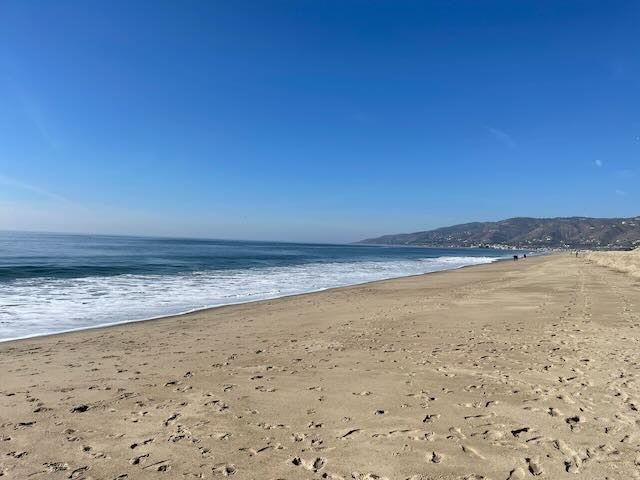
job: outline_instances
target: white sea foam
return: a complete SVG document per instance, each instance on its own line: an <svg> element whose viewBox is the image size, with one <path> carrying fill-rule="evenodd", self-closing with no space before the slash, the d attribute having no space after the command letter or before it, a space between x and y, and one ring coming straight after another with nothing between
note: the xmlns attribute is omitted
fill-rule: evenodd
<svg viewBox="0 0 640 480"><path fill-rule="evenodd" d="M376 262L314 263L295 266L195 272L183 275L135 275L101 276L65 279L44 278L17 280L3 285L0 294L0 340L31 336L180 313L202 308L266 299L348 285L492 262L499 259L494 257L441 257L410 260Z"/></svg>

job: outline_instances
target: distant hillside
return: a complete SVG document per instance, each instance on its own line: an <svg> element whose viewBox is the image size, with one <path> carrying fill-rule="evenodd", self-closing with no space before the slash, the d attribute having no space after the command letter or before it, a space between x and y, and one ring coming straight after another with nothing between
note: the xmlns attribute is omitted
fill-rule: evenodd
<svg viewBox="0 0 640 480"><path fill-rule="evenodd" d="M428 231L405 234L386 235L376 238L367 239L357 243L400 245L448 246L457 247L484 246L514 246L528 248L539 248L543 247L554 248L586 248L627 249L640 245L640 217L626 218L597 218L579 217L557 218L534 218L518 217L495 222L476 222L451 226Z"/></svg>

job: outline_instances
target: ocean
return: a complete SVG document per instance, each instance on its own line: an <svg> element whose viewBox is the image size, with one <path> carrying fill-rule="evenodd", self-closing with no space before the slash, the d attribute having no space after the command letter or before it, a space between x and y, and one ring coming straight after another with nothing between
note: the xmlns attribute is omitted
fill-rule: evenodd
<svg viewBox="0 0 640 480"><path fill-rule="evenodd" d="M45 334L176 314L204 308L271 298L378 280L450 269L491 262L514 254L505 250L282 243L267 242L87 235L0 232L0 340Z"/></svg>

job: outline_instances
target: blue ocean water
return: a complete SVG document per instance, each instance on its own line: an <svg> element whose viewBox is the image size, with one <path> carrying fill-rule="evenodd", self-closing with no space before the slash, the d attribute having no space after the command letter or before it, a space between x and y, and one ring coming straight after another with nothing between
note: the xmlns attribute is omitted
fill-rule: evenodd
<svg viewBox="0 0 640 480"><path fill-rule="evenodd" d="M207 307L258 300L383 279L436 271L489 262L512 254L508 251L485 249L452 249L408 247L306 244L164 238L0 232L0 340L50 333L179 313Z"/></svg>

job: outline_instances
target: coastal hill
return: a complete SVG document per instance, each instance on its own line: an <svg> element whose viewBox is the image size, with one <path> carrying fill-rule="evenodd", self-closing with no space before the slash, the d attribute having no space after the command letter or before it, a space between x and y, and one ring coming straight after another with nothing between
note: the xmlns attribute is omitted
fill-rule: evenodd
<svg viewBox="0 0 640 480"><path fill-rule="evenodd" d="M640 217L624 218L590 218L586 217L542 218L517 217L495 222L474 222L407 234L392 234L364 240L357 243L395 245L417 245L438 247L507 246L529 248L575 248L630 249L640 245Z"/></svg>

